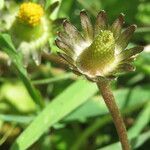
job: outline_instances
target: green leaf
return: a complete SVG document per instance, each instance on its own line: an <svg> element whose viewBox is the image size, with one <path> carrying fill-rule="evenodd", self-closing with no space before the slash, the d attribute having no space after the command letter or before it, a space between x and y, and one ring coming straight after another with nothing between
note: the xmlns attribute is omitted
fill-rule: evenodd
<svg viewBox="0 0 150 150"><path fill-rule="evenodd" d="M26 69L22 66L24 66L22 61L22 57L21 53L17 52L17 51L14 46L12 42L11 37L7 34L0 34L0 48L6 53L7 53L16 69L18 72L18 74L20 78L26 87L30 95L39 108L42 108L43 106L43 100L42 102L41 97L40 95L32 85L30 80L29 79L27 75Z"/></svg>
<svg viewBox="0 0 150 150"><path fill-rule="evenodd" d="M137 117L135 124L134 122L134 126L130 129L128 133L130 134L128 134L129 138L133 138L139 135L140 133L144 128L150 121L150 102L148 102L145 106L143 110L138 116L138 119Z"/></svg>
<svg viewBox="0 0 150 150"><path fill-rule="evenodd" d="M27 113L31 112L35 112L36 108L35 106L36 106L32 99L28 93L25 87L22 82L16 82L14 83L6 82L4 83L3 83L0 89L0 102L2 102L6 104L6 105L11 108L9 108L9 111L11 114L14 108L14 112Z"/></svg>
<svg viewBox="0 0 150 150"><path fill-rule="evenodd" d="M134 149L136 149L143 145L146 141L150 139L150 131L146 132L138 136L138 137L133 139L134 145Z"/></svg>
<svg viewBox="0 0 150 150"><path fill-rule="evenodd" d="M8 52L10 48L14 53L17 53L17 51L16 51L14 46L9 35L7 34L1 34L0 39L1 47L2 47L8 50Z"/></svg>
<svg viewBox="0 0 150 150"><path fill-rule="evenodd" d="M148 140L150 139L150 131L149 131L147 132L146 132L142 134L141 134L137 137L136 138L132 138L132 140L134 144L133 150L136 150L138 148ZM97 149L98 150L121 150L121 146L120 143L114 143L116 144L112 144L103 148Z"/></svg>
<svg viewBox="0 0 150 150"><path fill-rule="evenodd" d="M35 119L29 126L17 139L13 145L11 149L12 150L18 150L16 149L22 150L26 149L30 146L36 141L38 140L41 135L56 123L61 120L67 115L73 111L73 110L81 105L97 92L97 88L94 83L90 83L84 80L79 80L73 84L62 93L58 96L50 103L46 106L46 107ZM80 86L80 91L79 89Z"/></svg>
<svg viewBox="0 0 150 150"><path fill-rule="evenodd" d="M3 8L4 4L4 0L0 0L0 10Z"/></svg>
<svg viewBox="0 0 150 150"><path fill-rule="evenodd" d="M34 116L28 116L16 115L12 115L0 114L0 120L6 121L9 122L15 122L20 123L27 124L31 122L33 120Z"/></svg>
<svg viewBox="0 0 150 150"><path fill-rule="evenodd" d="M149 118L150 114L150 101L144 108L142 112L138 115L137 119L134 125L128 132L129 139L131 140L131 144L133 149L134 149L140 146L144 141L143 139L142 142L136 137L139 137L140 133L145 127L149 122L150 120L150 116ZM108 150L117 149L121 149L120 143L118 142L116 143L115 143L100 149L98 150ZM148 136L149 139L150 137L150 131L147 133L149 133ZM144 139L147 140L147 139L148 138ZM140 139L142 139L141 137Z"/></svg>
<svg viewBox="0 0 150 150"><path fill-rule="evenodd" d="M46 0L45 8L47 9L51 9L50 10L49 14L50 12L50 17L52 20L56 20L54 19L58 18L58 14L62 0Z"/></svg>
<svg viewBox="0 0 150 150"><path fill-rule="evenodd" d="M102 8L101 2L102 3L100 0L94 0L94 4L93 1L89 0L84 1L82 0L77 0L80 5L90 13L95 16L96 16L100 9L101 11Z"/></svg>
<svg viewBox="0 0 150 150"><path fill-rule="evenodd" d="M84 143L97 131L108 124L108 123L112 122L111 117L105 114L108 114L108 110L103 100L104 99L98 97L94 98L93 98L85 103L79 108L72 113L68 116L62 121L70 121L77 120L86 122L89 117L93 117L97 116L97 119L83 131L73 144L72 146L72 150L75 149L80 149L83 143ZM113 92L115 96L118 106L123 109L122 110L123 115L127 115L132 113L136 110L137 110L142 106L149 101L150 94L149 90L150 86L148 85L144 85L142 86L138 86L134 88L131 89L133 90L127 89L120 89L116 91ZM140 121L135 122L136 126L134 126L132 130L133 132L129 134L132 134L132 137L136 135L140 134L141 130L145 127L149 119L150 114L148 113L149 109L148 111L149 106L145 105L148 107L141 114L141 119L136 119ZM142 121L141 122L142 118L144 118L144 121ZM117 144L116 147L114 146L117 150ZM146 115L142 115L143 113Z"/></svg>
<svg viewBox="0 0 150 150"><path fill-rule="evenodd" d="M119 107L123 110L125 109L123 108L129 108L127 109L138 107L142 105L148 101L150 96L150 91L149 93L150 85L140 85L142 86L137 86L131 89L129 88L120 89L113 92L117 103ZM74 120L83 121L91 117L93 117L107 114L108 112L108 110L102 98L102 97L97 96L97 97L90 99L87 101L81 106L72 113L68 115L68 116L64 118L64 121L72 121Z"/></svg>

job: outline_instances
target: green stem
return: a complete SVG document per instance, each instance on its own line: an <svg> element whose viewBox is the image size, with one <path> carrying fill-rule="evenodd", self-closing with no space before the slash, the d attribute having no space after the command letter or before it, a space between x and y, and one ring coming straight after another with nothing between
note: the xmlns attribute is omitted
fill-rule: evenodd
<svg viewBox="0 0 150 150"><path fill-rule="evenodd" d="M38 109L40 109L44 107L44 102L42 100L40 95L37 91L33 86L31 83L30 78L29 80L28 75L26 70L23 66L22 60L23 58L21 57L23 57L21 53L17 52L17 49L16 51L15 47L12 42L11 37L7 34L0 34L0 45L2 50L6 53L7 53L10 58L10 59L12 62L12 63L16 69L18 74L20 78L24 84L28 92L35 103L36 105L37 103Z"/></svg>
<svg viewBox="0 0 150 150"><path fill-rule="evenodd" d="M108 123L111 122L111 117L107 115L108 116L105 116L102 118L98 120L95 121L97 122L91 123L93 124L86 129L85 130L80 136L79 134L79 137L72 146L71 150L77 150L81 148L81 145L82 147L85 142L86 142L86 138L87 139L97 130Z"/></svg>
<svg viewBox="0 0 150 150"><path fill-rule="evenodd" d="M117 105L115 101L115 99L109 85L110 83L107 81L103 81L105 82L97 82L97 85L99 89L100 90L106 105L107 105L108 108L111 115L117 131L122 147L123 150L130 150L130 146L128 140L127 133L124 122L123 123L123 119Z"/></svg>
<svg viewBox="0 0 150 150"><path fill-rule="evenodd" d="M30 79L27 77L27 73L26 75L23 71L22 73L16 66L17 71L18 69L18 74L20 78L24 84L28 92L35 103L37 105L38 109L42 109L44 106L44 104L41 97L40 93L38 93L38 92L33 86L31 83Z"/></svg>
<svg viewBox="0 0 150 150"><path fill-rule="evenodd" d="M72 73L67 73L57 76L45 79L35 80L31 82L35 85L38 85L47 84L55 82L62 80L68 79L73 77L74 74Z"/></svg>

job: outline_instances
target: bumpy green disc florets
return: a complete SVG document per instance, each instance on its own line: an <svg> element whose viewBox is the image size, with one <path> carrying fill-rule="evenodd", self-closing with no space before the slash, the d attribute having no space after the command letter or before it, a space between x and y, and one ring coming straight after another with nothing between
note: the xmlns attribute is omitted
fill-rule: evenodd
<svg viewBox="0 0 150 150"><path fill-rule="evenodd" d="M115 46L115 40L111 31L107 30L101 30L99 34L94 40L92 44L81 53L77 60L77 64L79 68L83 71L88 72L92 75L99 75L104 73L107 68L111 65L114 60Z"/></svg>

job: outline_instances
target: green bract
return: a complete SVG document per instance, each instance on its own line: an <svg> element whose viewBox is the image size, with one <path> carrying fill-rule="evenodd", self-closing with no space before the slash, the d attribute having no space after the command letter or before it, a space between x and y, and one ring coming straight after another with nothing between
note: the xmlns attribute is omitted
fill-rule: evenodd
<svg viewBox="0 0 150 150"><path fill-rule="evenodd" d="M128 71L133 71L134 67L131 64L137 54L143 50L143 46L138 46L130 49L126 49L130 39L136 28L136 25L129 26L126 30L122 31L122 27L124 22L124 15L122 14L117 18L111 26L107 24L107 15L105 11L101 11L97 16L95 26L93 26L88 16L85 11L81 11L80 15L82 30L84 31L80 32L70 23L66 19L63 24L65 32L59 32L56 41L56 45L63 51L58 54L69 64L71 69L76 73L81 75L85 75L89 80L96 81L103 78L107 79L111 79L116 77L120 73Z"/></svg>
<svg viewBox="0 0 150 150"><path fill-rule="evenodd" d="M51 19L50 16L58 5L58 1L49 6L45 6L35 3L31 2L27 2L17 3L14 1L5 1L5 6L4 4L3 8L0 13L1 13L0 23L1 27L0 30L2 32L9 33L11 36L14 44L18 51L19 51L23 54L24 64L26 66L28 65L29 59L31 55L33 59L38 65L40 62L41 53L45 50L48 51L49 49L49 42L50 38L52 39L54 31L54 22L56 21Z"/></svg>

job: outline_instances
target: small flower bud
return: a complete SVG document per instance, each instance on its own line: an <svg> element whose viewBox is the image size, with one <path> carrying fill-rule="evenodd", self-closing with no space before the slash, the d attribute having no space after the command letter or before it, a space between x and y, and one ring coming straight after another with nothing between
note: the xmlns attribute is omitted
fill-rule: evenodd
<svg viewBox="0 0 150 150"><path fill-rule="evenodd" d="M60 19L55 18L55 20L51 20L51 13L53 13L58 6L58 2L51 3L48 7L43 6L37 3L31 2L16 3L15 1L6 1L4 9L0 12L1 15L0 20L0 26L3 21L5 29L1 26L0 32L1 31L6 32L10 34L13 42L17 50L22 53L23 57L24 65L27 66L30 60L30 59L32 55L32 58L38 66L40 64L41 56L42 52L44 51L48 52L50 48L50 43L53 44L54 38L53 40L53 35L56 31L56 24L58 24L59 20ZM45 2L41 3L44 5L45 4L46 6L46 2L44 3Z"/></svg>

